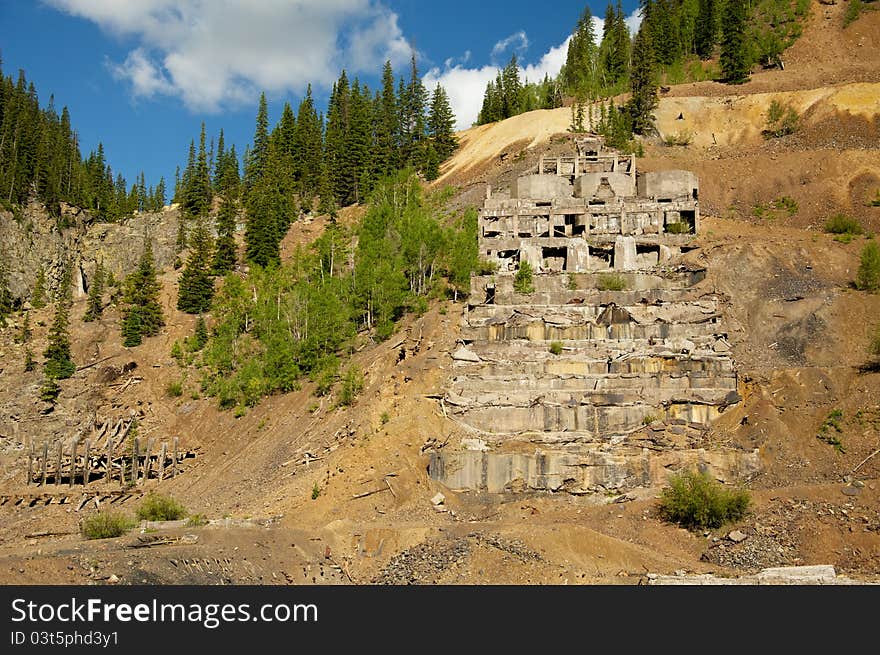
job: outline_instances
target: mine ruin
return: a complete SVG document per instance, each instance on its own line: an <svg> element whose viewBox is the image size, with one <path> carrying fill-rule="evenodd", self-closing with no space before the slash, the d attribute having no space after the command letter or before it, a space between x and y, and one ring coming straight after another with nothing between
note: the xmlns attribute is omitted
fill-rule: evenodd
<svg viewBox="0 0 880 655"><path fill-rule="evenodd" d="M757 453L708 447L709 426L729 407L739 402L736 366L729 349L720 296L702 284L707 272L684 255L697 248L691 241L700 228L698 179L684 169L637 173L636 157L605 148L600 136L577 138L575 155L540 159L533 171L516 179L507 190L488 190L479 218L479 254L496 266L495 274L472 277L470 301L462 316L461 345L452 355L453 371L441 402L444 414L458 423L468 435L459 445L432 453L429 473L452 489L493 492L539 490L585 493L615 492L665 482L669 471L694 463L722 479L744 477L757 469ZM526 289L516 290L515 278L526 263L533 273Z"/></svg>

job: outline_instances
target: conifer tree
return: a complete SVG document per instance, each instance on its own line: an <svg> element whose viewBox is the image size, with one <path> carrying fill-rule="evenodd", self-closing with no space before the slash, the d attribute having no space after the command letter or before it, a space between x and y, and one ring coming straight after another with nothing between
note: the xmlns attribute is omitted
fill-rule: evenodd
<svg viewBox="0 0 880 655"><path fill-rule="evenodd" d="M222 275L234 269L237 258L236 253L235 234L237 210L235 201L230 193L223 197L217 216L216 223L217 236L212 267L214 275Z"/></svg>
<svg viewBox="0 0 880 655"><path fill-rule="evenodd" d="M212 245L210 235L204 218L199 217L191 235L189 256L179 280L177 309L192 314L204 312L209 310L212 302L214 290L211 274L212 261L211 256Z"/></svg>
<svg viewBox="0 0 880 655"><path fill-rule="evenodd" d="M194 342L195 350L201 350L207 343L209 339L209 335L206 323L202 314L199 315L194 332Z"/></svg>
<svg viewBox="0 0 880 655"><path fill-rule="evenodd" d="M140 345L144 336L155 336L164 324L163 312L159 299L161 287L156 276L155 262L150 239L145 234L143 251L137 269L127 276L125 286L123 318L122 325L123 345L130 347Z"/></svg>
<svg viewBox="0 0 880 655"><path fill-rule="evenodd" d="M717 42L718 24L717 8L717 0L699 0L699 6L695 25L694 46L696 54L702 59L709 59L712 55L715 46Z"/></svg>
<svg viewBox="0 0 880 655"><path fill-rule="evenodd" d="M72 301L71 278L71 262L66 262L56 297L54 318L48 334L48 345L43 354L45 358L44 371L47 380L67 379L72 376L76 368L71 356L69 332L69 312Z"/></svg>
<svg viewBox="0 0 880 655"><path fill-rule="evenodd" d="M31 304L33 308L38 309L45 307L46 303L46 284L45 271L44 267L40 264L37 274L31 299Z"/></svg>
<svg viewBox="0 0 880 655"><path fill-rule="evenodd" d="M648 28L640 29L636 37L633 49L633 69L631 75L631 88L632 94L628 107L632 123L632 130L638 134L644 134L650 130L654 124L653 112L658 103L657 86L655 75L655 57L651 35Z"/></svg>
<svg viewBox="0 0 880 655"><path fill-rule="evenodd" d="M590 6L585 6L583 13L571 38L568 45L566 61L561 72L561 77L565 88L571 95L582 94L593 95L596 90L596 76L598 61L598 51Z"/></svg>
<svg viewBox="0 0 880 655"><path fill-rule="evenodd" d="M382 87L376 107L374 162L374 174L377 179L388 176L399 167L399 151L398 136L400 129L399 109L394 86L394 76L391 61L386 61L383 68Z"/></svg>
<svg viewBox="0 0 880 655"><path fill-rule="evenodd" d="M265 93L261 93L255 129L253 148L246 155L245 162L244 185L247 194L262 175L268 157L269 139L269 132L268 109Z"/></svg>
<svg viewBox="0 0 880 655"><path fill-rule="evenodd" d="M312 95L311 85L309 85L306 94L298 109L294 137L295 150L298 154L298 158L295 162L294 172L297 184L297 191L304 211L311 212L313 197L317 195L323 154L323 137L322 122L316 112Z"/></svg>
<svg viewBox="0 0 880 655"><path fill-rule="evenodd" d="M440 160L444 160L451 156L458 146L458 140L455 134L455 117L450 105L448 97L442 86L438 83L433 93L428 120L428 131L433 141L435 151Z"/></svg>
<svg viewBox="0 0 880 655"><path fill-rule="evenodd" d="M103 311L103 293L105 285L105 275L103 262L99 261L96 267L92 282L89 287L88 292L87 309L82 321L88 322L92 322L102 315Z"/></svg>
<svg viewBox="0 0 880 655"><path fill-rule="evenodd" d="M411 56L410 79L400 100L401 140L401 164L418 167L421 162L423 151L422 147L425 136L425 113L428 95L421 81L418 70L415 53Z"/></svg>
<svg viewBox="0 0 880 655"><path fill-rule="evenodd" d="M721 54L720 58L721 70L726 82L733 84L739 84L748 80L751 64L746 32L748 14L745 0L728 0L725 5L722 20Z"/></svg>

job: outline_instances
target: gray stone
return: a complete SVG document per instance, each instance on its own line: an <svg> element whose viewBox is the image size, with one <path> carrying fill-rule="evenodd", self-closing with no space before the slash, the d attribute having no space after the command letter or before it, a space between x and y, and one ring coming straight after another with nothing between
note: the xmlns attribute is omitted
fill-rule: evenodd
<svg viewBox="0 0 880 655"><path fill-rule="evenodd" d="M635 237L619 235L615 238L614 253L614 269L621 271L628 271L635 270L638 266L637 261Z"/></svg>
<svg viewBox="0 0 880 655"><path fill-rule="evenodd" d="M431 499L431 503L435 506L443 505L446 499L444 494L439 492Z"/></svg>
<svg viewBox="0 0 880 655"><path fill-rule="evenodd" d="M452 354L453 360L458 361L477 363L481 361L480 357L470 350L464 347L461 347Z"/></svg>
<svg viewBox="0 0 880 655"><path fill-rule="evenodd" d="M735 530L730 532L727 536L727 538L735 543L739 543L746 540L749 536L739 530Z"/></svg>

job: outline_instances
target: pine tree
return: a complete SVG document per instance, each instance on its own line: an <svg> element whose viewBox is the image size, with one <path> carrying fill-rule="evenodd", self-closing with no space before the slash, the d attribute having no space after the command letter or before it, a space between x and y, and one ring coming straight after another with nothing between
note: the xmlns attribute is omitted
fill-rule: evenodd
<svg viewBox="0 0 880 655"><path fill-rule="evenodd" d="M18 337L15 339L16 343L23 344L29 343L32 335L32 331L30 323L30 312L25 311L22 325Z"/></svg>
<svg viewBox="0 0 880 655"><path fill-rule="evenodd" d="M217 237L212 268L215 275L222 275L234 269L237 260L235 234L237 210L235 201L231 196L226 196L222 200L217 216L216 225Z"/></svg>
<svg viewBox="0 0 880 655"><path fill-rule="evenodd" d="M87 309L82 321L88 322L92 322L102 315L103 311L103 294L105 283L105 275L103 262L99 261L96 267L95 273L92 282L89 287L88 292Z"/></svg>
<svg viewBox="0 0 880 655"><path fill-rule="evenodd" d="M751 64L746 33L748 15L745 0L728 0L725 5L722 22L721 54L720 58L721 70L726 82L732 84L738 84L746 82L749 77Z"/></svg>
<svg viewBox="0 0 880 655"><path fill-rule="evenodd" d="M352 193L353 181L353 173L350 169L347 155L345 151L347 136L350 126L351 100L351 92L346 72L343 70L332 90L328 106L325 146L325 158L328 169L329 177L337 203L344 206Z"/></svg>
<svg viewBox="0 0 880 655"><path fill-rule="evenodd" d="M193 339L194 343L193 343L195 351L202 350L209 340L209 335L206 323L202 314L200 313L195 327Z"/></svg>
<svg viewBox="0 0 880 655"><path fill-rule="evenodd" d="M560 76L566 90L572 95L583 94L590 96L595 94L597 85L596 76L598 61L598 49L596 45L595 32L591 12L589 6L585 6L583 13L569 42L566 60Z"/></svg>
<svg viewBox="0 0 880 655"><path fill-rule="evenodd" d="M72 376L76 368L71 356L69 333L69 312L72 301L71 278L71 269L72 263L68 262L65 266L57 293L54 318L48 334L48 345L43 354L45 358L44 371L47 380L67 379Z"/></svg>
<svg viewBox="0 0 880 655"><path fill-rule="evenodd" d="M150 239L145 234L143 251L137 269L126 277L123 317L122 325L123 345L130 347L140 345L144 336L155 336L164 324L163 312L159 299L161 286L157 280L155 262Z"/></svg>
<svg viewBox="0 0 880 655"><path fill-rule="evenodd" d="M718 24L717 9L717 0L699 0L699 7L695 25L694 46L696 54L702 59L709 59L712 55L717 42Z"/></svg>
<svg viewBox="0 0 880 655"><path fill-rule="evenodd" d="M654 124L653 112L658 103L657 88L655 76L655 57L650 31L646 28L639 30L634 43L633 52L633 59L634 63L631 75L631 90L632 94L628 107L632 123L632 130L638 134L644 134L653 128Z"/></svg>
<svg viewBox="0 0 880 655"><path fill-rule="evenodd" d="M244 178L245 193L248 193L262 175L268 158L269 136L268 108L265 93L262 93L260 98L255 130L253 147L246 157Z"/></svg>
<svg viewBox="0 0 880 655"><path fill-rule="evenodd" d="M425 137L425 112L428 95L421 81L418 70L415 53L411 56L410 79L400 100L401 138L401 164L416 167L420 164L423 154L423 144Z"/></svg>
<svg viewBox="0 0 880 655"><path fill-rule="evenodd" d="M177 309L192 314L208 311L212 302L214 290L211 274L212 261L211 256L212 245L209 232L205 223L205 219L199 217L190 239L190 252L185 266L179 280Z"/></svg>
<svg viewBox="0 0 880 655"><path fill-rule="evenodd" d="M433 93L428 120L428 131L433 141L435 151L440 160L445 160L450 157L458 146L458 139L455 134L455 117L450 105L448 97L442 86L438 83Z"/></svg>
<svg viewBox="0 0 880 655"><path fill-rule="evenodd" d="M501 72L502 86L503 89L501 102L503 117L508 118L521 113L522 105L522 85L519 76L519 67L516 55L514 54L509 62Z"/></svg>
<svg viewBox="0 0 880 655"><path fill-rule="evenodd" d="M388 176L398 168L400 158L398 138L400 127L399 109L394 86L394 76L391 61L386 61L383 68L382 83L382 88L376 104L374 162L374 175L377 179Z"/></svg>
<svg viewBox="0 0 880 655"><path fill-rule="evenodd" d="M322 122L319 118L315 109L311 86L309 84L306 95L298 108L294 137L295 150L298 154L298 158L295 162L295 176L297 184L297 190L304 212L311 212L313 197L317 195L323 154L323 135Z"/></svg>
<svg viewBox="0 0 880 655"><path fill-rule="evenodd" d="M45 271L44 267L40 264L37 274L31 298L31 304L33 308L38 309L45 307L46 303L46 284Z"/></svg>

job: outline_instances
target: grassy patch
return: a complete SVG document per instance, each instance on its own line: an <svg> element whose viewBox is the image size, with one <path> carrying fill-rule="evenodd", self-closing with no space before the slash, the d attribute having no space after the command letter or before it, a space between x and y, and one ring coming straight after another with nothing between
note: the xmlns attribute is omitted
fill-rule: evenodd
<svg viewBox="0 0 880 655"><path fill-rule="evenodd" d="M525 294L529 294L534 292L533 279L533 270L531 265L526 261L521 261L514 278L513 286L516 293Z"/></svg>
<svg viewBox="0 0 880 655"><path fill-rule="evenodd" d="M122 514L106 511L102 511L83 520L81 524L81 534L87 539L102 539L118 537L124 534L135 526L135 523L128 517Z"/></svg>
<svg viewBox="0 0 880 655"><path fill-rule="evenodd" d="M817 437L820 441L832 446L841 454L846 452L842 442L836 434L842 434L843 430L841 425L844 415L842 410L838 409L834 409L828 416L820 428Z"/></svg>
<svg viewBox="0 0 880 655"><path fill-rule="evenodd" d="M625 278L621 275L617 273L603 273L598 276L597 285L597 289L604 291L620 291L625 290L627 286Z"/></svg>
<svg viewBox="0 0 880 655"><path fill-rule="evenodd" d="M137 510L136 515L139 520L158 521L168 521L181 519L185 517L187 513L185 507L170 496L165 496L154 493L150 493L146 497Z"/></svg>
<svg viewBox="0 0 880 655"><path fill-rule="evenodd" d="M549 349L550 353L554 355L560 355L563 351L563 346L562 342L558 341L554 341L550 343Z"/></svg>
<svg viewBox="0 0 880 655"><path fill-rule="evenodd" d="M670 234L688 234L691 230L690 225L686 222L682 221L680 222L674 222L666 224L666 232Z"/></svg>
<svg viewBox="0 0 880 655"><path fill-rule="evenodd" d="M768 108L766 115L766 124L762 134L767 138L777 138L792 134L798 129L799 117L796 111L789 105L782 105L778 100L773 100Z"/></svg>
<svg viewBox="0 0 880 655"><path fill-rule="evenodd" d="M860 222L855 219L842 214L836 214L828 219L824 226L825 232L837 235L859 235L863 234L864 230Z"/></svg>
<svg viewBox="0 0 880 655"><path fill-rule="evenodd" d="M728 488L716 481L707 473L695 471L688 471L671 477L669 486L662 491L659 508L661 516L666 520L680 525L688 529L715 528L743 517L748 510L751 501L749 493L745 490Z"/></svg>

